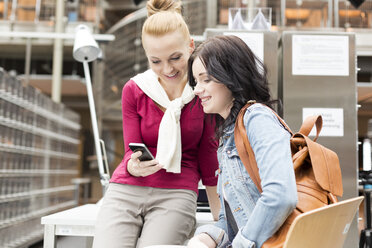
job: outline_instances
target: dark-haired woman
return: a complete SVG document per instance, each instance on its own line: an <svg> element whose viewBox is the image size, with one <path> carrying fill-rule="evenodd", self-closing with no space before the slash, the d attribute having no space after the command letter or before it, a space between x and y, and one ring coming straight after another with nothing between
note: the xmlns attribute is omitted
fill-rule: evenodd
<svg viewBox="0 0 372 248"><path fill-rule="evenodd" d="M197 229L194 237L190 241L187 247L227 247L231 245L236 248L261 247L263 243L275 233L295 207L297 200L296 186L290 147L290 135L284 128L269 108L273 102L270 95L266 75L266 68L255 56L246 44L239 38L235 36L219 36L209 39L200 45L189 58L189 83L194 88L194 92L201 100L204 112L217 114L217 134L220 139L220 145L218 151L218 157L220 168L217 190L219 194L222 207L220 213L218 222L214 225L206 225ZM250 99L265 105L253 104L246 111L244 117L244 123L249 141L254 152L261 180L262 192L261 195L251 179L239 157L234 140L234 124L240 110ZM237 224L234 232L232 218ZM228 211L232 214L233 218L227 216ZM226 208L227 203L230 209Z"/></svg>
<svg viewBox="0 0 372 248"><path fill-rule="evenodd" d="M144 23L142 30L142 43L149 63L150 69L135 76L125 84L122 95L123 129L125 156L114 172L97 217L93 248L140 248L152 245L162 244L179 245L184 243L194 231L198 185L200 179L205 186L212 212L217 220L219 209L219 203L216 191L217 179L215 175L218 165L216 152L218 144L214 137L214 130L211 120L205 117L198 99L187 82L187 65L188 59L194 49L194 43L190 36L189 30L181 14L181 0L148 0L147 5L148 17ZM156 159L148 161L139 161L140 151L132 153L129 148L130 142L145 143Z"/></svg>

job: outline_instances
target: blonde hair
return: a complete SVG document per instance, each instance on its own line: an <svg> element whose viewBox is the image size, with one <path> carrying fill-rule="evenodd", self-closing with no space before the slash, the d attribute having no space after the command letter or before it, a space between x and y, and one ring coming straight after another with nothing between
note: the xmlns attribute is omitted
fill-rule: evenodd
<svg viewBox="0 0 372 248"><path fill-rule="evenodd" d="M148 17L144 23L142 30L142 40L145 33L154 36L161 36L179 30L183 34L186 39L190 39L190 33L187 25L181 14L181 0L149 0L147 3L147 7Z"/></svg>

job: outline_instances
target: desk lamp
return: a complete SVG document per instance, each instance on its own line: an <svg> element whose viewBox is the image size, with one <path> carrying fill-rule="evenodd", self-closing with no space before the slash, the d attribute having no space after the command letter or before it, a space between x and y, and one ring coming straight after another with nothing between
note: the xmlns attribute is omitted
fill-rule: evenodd
<svg viewBox="0 0 372 248"><path fill-rule="evenodd" d="M104 195L106 190L109 183L110 176L109 171L105 149L104 141L99 138L98 126L97 122L95 106L94 101L91 81L89 67L88 63L97 59L101 52L100 48L99 48L97 43L94 39L89 29L86 25L80 25L76 27L75 33L75 37L73 51L73 56L76 61L83 63L89 106L91 118L96 153L101 183ZM102 155L102 150L104 154L104 161Z"/></svg>

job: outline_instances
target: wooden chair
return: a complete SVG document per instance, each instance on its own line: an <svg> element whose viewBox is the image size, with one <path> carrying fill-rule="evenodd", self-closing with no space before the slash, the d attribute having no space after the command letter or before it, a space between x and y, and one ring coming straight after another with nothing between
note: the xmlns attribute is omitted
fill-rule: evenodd
<svg viewBox="0 0 372 248"><path fill-rule="evenodd" d="M342 248L352 221L364 197L360 196L346 200L304 213L296 218L290 228L283 248L308 248L323 247Z"/></svg>

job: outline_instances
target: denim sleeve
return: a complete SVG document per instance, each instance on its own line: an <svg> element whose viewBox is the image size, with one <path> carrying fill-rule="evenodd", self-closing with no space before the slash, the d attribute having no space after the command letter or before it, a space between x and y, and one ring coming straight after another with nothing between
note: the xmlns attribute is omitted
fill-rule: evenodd
<svg viewBox="0 0 372 248"><path fill-rule="evenodd" d="M290 135L282 126L275 115L270 110L262 106L247 111L244 117L244 122L247 132L248 138L254 152L259 171L263 191L254 208L246 224L240 231L233 243L240 247L245 242L252 241L256 242L257 247L261 247L264 242L276 232L296 206L297 200L297 191L290 147Z"/></svg>
<svg viewBox="0 0 372 248"><path fill-rule="evenodd" d="M223 248L227 247L231 244L228 237L226 226L226 220L225 218L223 205L222 204L219 215L219 220L214 224L212 224L204 225L196 229L195 236L201 233L205 233L209 235L216 243L217 244L217 248Z"/></svg>

